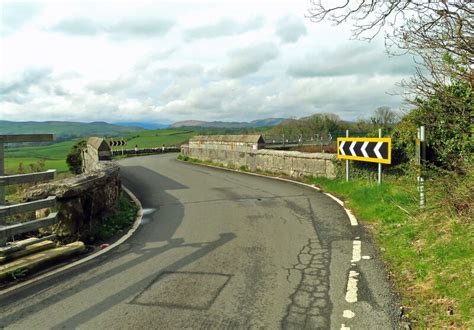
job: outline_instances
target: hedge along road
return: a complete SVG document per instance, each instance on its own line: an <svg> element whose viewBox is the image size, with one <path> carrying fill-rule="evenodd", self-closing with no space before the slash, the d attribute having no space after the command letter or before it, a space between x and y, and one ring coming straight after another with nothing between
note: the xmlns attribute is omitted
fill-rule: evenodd
<svg viewBox="0 0 474 330"><path fill-rule="evenodd" d="M175 159L177 155L161 155L125 159L120 161L123 182L140 200L145 210L141 226L131 238L109 253L56 276L0 297L0 328L127 328L333 328L386 329L396 327L396 307L381 263L376 258L374 249L361 227L352 225L344 209L333 199L311 188L285 182L180 162Z"/></svg>

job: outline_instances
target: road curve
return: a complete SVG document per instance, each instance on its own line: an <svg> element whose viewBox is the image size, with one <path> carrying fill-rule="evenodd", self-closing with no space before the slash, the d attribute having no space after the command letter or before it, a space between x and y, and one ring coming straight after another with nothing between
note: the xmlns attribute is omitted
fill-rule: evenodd
<svg viewBox="0 0 474 330"><path fill-rule="evenodd" d="M123 182L140 200L145 210L141 226L129 240L110 252L82 265L0 297L0 328L48 329L78 328L88 329L171 328L224 329L231 328L317 328L388 329L396 327L395 308L391 291L381 263L361 226L352 226L344 210L332 199L316 190L295 184L184 163L175 160L176 154L125 159L120 162Z"/></svg>

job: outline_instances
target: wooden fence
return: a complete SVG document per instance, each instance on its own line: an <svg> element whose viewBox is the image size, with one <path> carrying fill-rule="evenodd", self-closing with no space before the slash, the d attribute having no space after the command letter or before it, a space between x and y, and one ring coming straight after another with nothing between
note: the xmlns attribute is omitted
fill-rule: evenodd
<svg viewBox="0 0 474 330"><path fill-rule="evenodd" d="M13 224L7 224L7 217L47 208L54 208L56 204L56 197L52 196L39 200L23 203L12 204L5 201L5 186L11 185L42 182L54 179L56 170L50 170L36 173L13 175L5 175L4 171L5 167L4 161L5 157L4 148L5 144L10 143L41 142L52 141L55 137L51 134L24 134L20 135L0 135L0 254L4 254L24 248L27 245L33 244L45 239L29 240L28 243L24 243L20 246L14 243L15 235L36 231L40 228L56 224L57 212L52 212L46 217L29 221ZM48 239L53 238L49 235Z"/></svg>

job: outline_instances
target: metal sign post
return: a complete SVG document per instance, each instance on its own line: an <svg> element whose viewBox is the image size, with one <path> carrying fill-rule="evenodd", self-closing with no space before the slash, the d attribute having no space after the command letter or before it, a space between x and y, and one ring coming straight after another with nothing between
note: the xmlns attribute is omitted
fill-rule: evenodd
<svg viewBox="0 0 474 330"><path fill-rule="evenodd" d="M378 163L378 184L380 185L382 181L382 163ZM379 129L379 138L382 138L382 129Z"/></svg>
<svg viewBox="0 0 474 330"><path fill-rule="evenodd" d="M350 160L346 159L346 182L349 182L349 161ZM346 138L349 138L349 130L346 130Z"/></svg>
<svg viewBox="0 0 474 330"><path fill-rule="evenodd" d="M426 200L425 191L424 167L426 159L426 141L425 126L421 126L418 130L418 138L416 142L416 148L417 154L416 156L419 167L418 183L419 197L420 201L419 202L420 208L424 208Z"/></svg>

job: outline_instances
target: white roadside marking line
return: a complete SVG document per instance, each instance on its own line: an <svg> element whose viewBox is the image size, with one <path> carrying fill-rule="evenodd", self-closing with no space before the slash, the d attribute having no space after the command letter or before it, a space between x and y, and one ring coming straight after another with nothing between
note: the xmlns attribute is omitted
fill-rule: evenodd
<svg viewBox="0 0 474 330"><path fill-rule="evenodd" d="M354 263L359 262L361 259L361 242L360 240L357 240L353 241L353 251L352 258L351 262Z"/></svg>
<svg viewBox="0 0 474 330"><path fill-rule="evenodd" d="M339 199L332 195L328 193L323 193L328 196L337 202L339 205L344 206L344 203Z"/></svg>
<svg viewBox="0 0 474 330"><path fill-rule="evenodd" d="M350 330L350 327L346 327L345 324L341 324L341 330Z"/></svg>
<svg viewBox="0 0 474 330"><path fill-rule="evenodd" d="M344 318L346 318L350 319L354 317L355 315L355 313L350 310L344 310L343 315Z"/></svg>
<svg viewBox="0 0 474 330"><path fill-rule="evenodd" d="M358 301L357 294L358 289L357 285L359 272L352 270L349 273L349 277L347 286L347 290L345 298L347 302L352 303L354 303Z"/></svg>
<svg viewBox="0 0 474 330"><path fill-rule="evenodd" d="M347 214L350 220L350 222L352 226L357 226L358 224L358 222L356 218L353 214L351 210L345 208Z"/></svg>

